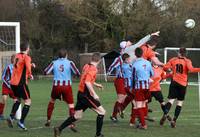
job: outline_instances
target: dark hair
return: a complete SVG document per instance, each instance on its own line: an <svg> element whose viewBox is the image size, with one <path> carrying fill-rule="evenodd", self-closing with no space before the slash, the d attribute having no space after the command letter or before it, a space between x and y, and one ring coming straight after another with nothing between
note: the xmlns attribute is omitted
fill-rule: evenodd
<svg viewBox="0 0 200 137"><path fill-rule="evenodd" d="M66 49L60 49L58 53L59 58L65 58L67 54L67 53Z"/></svg>
<svg viewBox="0 0 200 137"><path fill-rule="evenodd" d="M181 47L179 50L179 52L181 55L182 56L186 56L187 51L185 47Z"/></svg>
<svg viewBox="0 0 200 137"><path fill-rule="evenodd" d="M20 46L20 51L26 51L29 47L29 43L27 42L23 42L25 43L21 43Z"/></svg>
<svg viewBox="0 0 200 137"><path fill-rule="evenodd" d="M15 54L12 54L11 58L11 62L13 65L15 58Z"/></svg>
<svg viewBox="0 0 200 137"><path fill-rule="evenodd" d="M126 36L125 41L130 41L132 44L134 42L134 38L131 36Z"/></svg>
<svg viewBox="0 0 200 137"><path fill-rule="evenodd" d="M91 61L98 62L100 59L101 61L101 54L98 52L94 52L96 53L93 53L91 60Z"/></svg>
<svg viewBox="0 0 200 137"><path fill-rule="evenodd" d="M126 53L125 52L122 56L122 60L125 61L128 57L129 59L130 55Z"/></svg>
<svg viewBox="0 0 200 137"><path fill-rule="evenodd" d="M135 49L135 54L137 58L138 58L142 57L143 53L143 50L139 47Z"/></svg>
<svg viewBox="0 0 200 137"><path fill-rule="evenodd" d="M147 41L147 45L148 44L151 46L159 44L158 43L158 36L154 35L151 36L149 41Z"/></svg>

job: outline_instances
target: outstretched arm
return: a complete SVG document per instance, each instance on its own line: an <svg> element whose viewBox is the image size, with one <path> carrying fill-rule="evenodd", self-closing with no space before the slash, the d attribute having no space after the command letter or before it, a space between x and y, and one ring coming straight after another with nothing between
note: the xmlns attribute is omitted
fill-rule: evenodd
<svg viewBox="0 0 200 137"><path fill-rule="evenodd" d="M190 73L193 73L200 72L200 68L194 68L191 61L188 61L187 66Z"/></svg>

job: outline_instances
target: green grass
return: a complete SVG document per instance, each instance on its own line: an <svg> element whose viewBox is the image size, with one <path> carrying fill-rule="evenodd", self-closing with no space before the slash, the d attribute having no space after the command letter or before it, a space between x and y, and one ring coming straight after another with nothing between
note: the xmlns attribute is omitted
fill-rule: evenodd
<svg viewBox="0 0 200 137"><path fill-rule="evenodd" d="M109 117L112 111L113 105L115 101L116 97L115 91L112 83L103 83L104 87L105 87L103 91L97 91L101 99L101 102L107 112L104 123L103 132L106 137L169 137L200 137L200 131L199 129L200 125L200 116L198 108L198 87L188 87L187 95L184 104L182 112L177 122L177 128L173 129L170 128L168 123L166 123L163 128L159 126L159 120L162 114L159 105L154 99L150 106L154 111L154 112L149 115L156 118L156 122L152 123L148 123L148 130L144 131L139 130L129 127L129 123L130 107L126 109L125 119L120 119L119 123L114 124L110 121ZM44 128L44 124L46 121L46 109L48 102L50 98L51 86L51 81L43 80L41 81L35 81L31 82L29 87L31 92L32 101L32 105L28 116L26 120L26 125L30 130L27 132L23 132L16 126L12 129L8 128L5 121L0 121L0 137L53 137L53 128ZM94 137L96 127L95 126L96 114L90 110L87 110L84 114L83 119L77 123L77 128L79 131L79 133L74 133L67 129L63 131L61 137ZM68 113L68 108L64 102L57 101L54 112L52 118L52 126L56 126L60 124L67 117ZM11 107L13 101L9 98L7 107L5 113L8 117ZM76 95L77 91L78 83L74 83L73 88L75 100L76 102ZM164 95L166 99L166 97L168 90L168 85L162 86ZM42 128L37 129L41 126ZM174 108L172 108L173 113Z"/></svg>

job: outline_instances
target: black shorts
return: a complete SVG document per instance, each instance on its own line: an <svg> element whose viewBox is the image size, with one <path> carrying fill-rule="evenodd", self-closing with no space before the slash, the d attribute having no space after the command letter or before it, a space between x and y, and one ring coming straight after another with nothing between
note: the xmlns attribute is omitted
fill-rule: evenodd
<svg viewBox="0 0 200 137"><path fill-rule="evenodd" d="M11 89L13 90L15 97L25 99L23 100L30 99L30 94L28 86L25 84L23 85L11 85Z"/></svg>
<svg viewBox="0 0 200 137"><path fill-rule="evenodd" d="M164 102L164 99L161 91L153 91L155 92L151 92L151 97L153 97L158 101L161 103Z"/></svg>
<svg viewBox="0 0 200 137"><path fill-rule="evenodd" d="M82 92L78 91L77 100L76 107L75 105L75 110L82 110L84 111L88 108L93 108L95 109L99 107L100 105L101 107L101 103L97 100L92 97L89 92L86 86L84 87L86 87L84 92Z"/></svg>
<svg viewBox="0 0 200 137"><path fill-rule="evenodd" d="M183 86L178 83L174 81L172 81L170 85L169 90L168 99L176 99L182 101L185 99L186 90L186 86Z"/></svg>

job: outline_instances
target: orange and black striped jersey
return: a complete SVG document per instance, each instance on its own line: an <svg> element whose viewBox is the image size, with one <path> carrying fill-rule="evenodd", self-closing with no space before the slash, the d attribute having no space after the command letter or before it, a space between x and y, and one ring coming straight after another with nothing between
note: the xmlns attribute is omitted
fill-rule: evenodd
<svg viewBox="0 0 200 137"><path fill-rule="evenodd" d="M26 54L22 53L17 53L19 54L16 54L13 68L13 72L11 78L11 85L18 85L27 84L28 82L28 76L29 78L32 74L31 69L32 66L31 61L31 57Z"/></svg>

